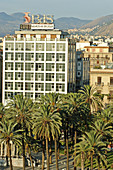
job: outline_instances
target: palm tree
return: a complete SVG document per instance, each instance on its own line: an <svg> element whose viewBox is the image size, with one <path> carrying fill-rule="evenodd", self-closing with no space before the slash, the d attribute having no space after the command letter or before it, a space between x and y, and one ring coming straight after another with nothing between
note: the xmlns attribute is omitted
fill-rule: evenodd
<svg viewBox="0 0 113 170"><path fill-rule="evenodd" d="M75 146L75 150L74 154L75 158L74 158L77 162L77 166L81 161L81 170L84 170L84 165L86 154L86 150L87 152L85 143L81 141L82 142L77 143Z"/></svg>
<svg viewBox="0 0 113 170"><path fill-rule="evenodd" d="M111 127L110 122L103 122L105 121L98 119L100 120L98 120L94 123L91 125L91 128L99 134L103 136L104 141L110 139L108 138L112 138L113 134L112 125Z"/></svg>
<svg viewBox="0 0 113 170"><path fill-rule="evenodd" d="M90 109L90 115L92 111L97 111L97 107L98 108L100 109L102 106L102 101L101 97L97 94L97 91L95 87L88 85L83 85L85 86L80 88L82 89L78 90L80 91L78 92L82 94L82 98L83 98L85 103L87 103Z"/></svg>
<svg viewBox="0 0 113 170"><path fill-rule="evenodd" d="M85 132L87 133L83 134L81 138L80 138L82 142L86 145L85 148L86 148L87 158L88 156L91 160L91 170L93 170L93 163L94 159L97 159L98 164L98 168L100 168L100 164L102 166L107 166L106 158L105 155L104 151L107 149L106 146L105 142L102 141L102 135L98 134L97 133L96 131L92 130L89 132Z"/></svg>
<svg viewBox="0 0 113 170"><path fill-rule="evenodd" d="M65 106L66 108L67 111L68 109L68 114L66 110L66 113L65 115L64 113L63 111L63 115L65 118L66 116L65 120L68 120L68 126L70 123L70 126L73 130L74 131L75 131L75 135L74 134L74 132L72 133L73 134L71 138L72 138L72 142L73 141L73 137L74 135L75 137L74 136L75 140L75 145L76 147L77 134L77 130L81 128L80 127L83 127L83 119L86 120L86 116L87 118L86 113L84 118L83 112L85 111L85 107L83 107L84 103L80 93L70 93L65 96L64 97L63 101L64 105L62 106L64 106L63 110L64 112ZM76 160L75 158L74 165L74 169L76 169ZM82 123L82 126L81 125ZM75 150L76 152L76 149ZM68 163L67 164L68 166Z"/></svg>
<svg viewBox="0 0 113 170"><path fill-rule="evenodd" d="M27 129L30 129L32 124L31 120L32 114L34 111L34 105L31 99L28 99L26 98L22 95L17 95L15 96L14 96L12 100L11 100L9 104L8 102L7 109L8 107L7 112L9 117L13 122L17 122L19 127L23 130L22 135L22 146L23 162L23 170L25 170L25 140L24 140L28 131Z"/></svg>
<svg viewBox="0 0 113 170"><path fill-rule="evenodd" d="M19 129L19 130L15 127L17 127L17 123L14 123L9 120L4 119L2 123L2 121L0 121L0 126L1 124L0 129L0 136L1 142L6 142L7 146L8 154L10 161L10 170L13 170L11 155L11 148L10 143L11 141L15 143L16 144L20 145L21 144L20 140L21 136L20 133L23 131Z"/></svg>
<svg viewBox="0 0 113 170"><path fill-rule="evenodd" d="M59 112L56 111L58 110L53 110L52 112L50 105L46 105L48 104L44 105L40 105L40 108L38 108L36 113L34 114L33 119L34 120L33 129L34 133L39 135L39 137L43 139L45 138L46 142L46 147L47 163L47 170L49 170L49 160L48 145L48 141L50 138L50 133L52 134L53 140L56 134L56 130L59 134L60 133L61 119Z"/></svg>
<svg viewBox="0 0 113 170"><path fill-rule="evenodd" d="M40 101L42 103L44 103L50 106L51 110L52 111L56 109L59 110L61 102L61 98L59 94L57 93L48 93L44 96L43 94ZM50 165L52 162L52 137L50 133L50 147L49 151L50 155ZM57 146L57 143L56 144L55 146ZM57 139L55 141L57 142ZM57 151L56 148L55 150Z"/></svg>
<svg viewBox="0 0 113 170"><path fill-rule="evenodd" d="M5 108L3 104L1 102L0 105L0 119L1 121L4 116L5 114Z"/></svg>

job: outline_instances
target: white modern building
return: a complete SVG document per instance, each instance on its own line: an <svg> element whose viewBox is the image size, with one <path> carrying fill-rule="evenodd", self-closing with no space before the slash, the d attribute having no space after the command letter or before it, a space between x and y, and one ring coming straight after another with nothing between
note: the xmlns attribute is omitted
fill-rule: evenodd
<svg viewBox="0 0 113 170"><path fill-rule="evenodd" d="M3 91L2 100L3 104L6 104L10 98L14 95L18 94L22 94L27 97L29 97L35 100L41 96L41 94L45 94L50 92L54 92L64 94L71 91L75 91L76 81L76 77L75 70L76 72L75 63L75 42L68 39L68 34L54 28L54 23L30 23L28 22L20 25L20 31L15 31L15 36L5 36L3 44Z"/></svg>

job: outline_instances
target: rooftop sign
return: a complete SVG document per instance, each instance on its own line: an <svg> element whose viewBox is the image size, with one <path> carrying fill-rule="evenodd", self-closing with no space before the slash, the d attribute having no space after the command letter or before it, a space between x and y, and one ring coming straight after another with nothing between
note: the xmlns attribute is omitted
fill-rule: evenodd
<svg viewBox="0 0 113 170"><path fill-rule="evenodd" d="M42 22L43 24L52 23L54 22L53 15L32 15L32 17L29 16L29 12L25 12L25 16L23 17L27 20L24 22L24 24L29 23L30 23L30 22L34 24L35 23L36 24L37 23L41 24Z"/></svg>
<svg viewBox="0 0 113 170"><path fill-rule="evenodd" d="M53 29L54 29L54 24L44 24L40 23L42 24L31 24L31 28L32 30L41 29L48 29L46 30L50 29L48 30Z"/></svg>

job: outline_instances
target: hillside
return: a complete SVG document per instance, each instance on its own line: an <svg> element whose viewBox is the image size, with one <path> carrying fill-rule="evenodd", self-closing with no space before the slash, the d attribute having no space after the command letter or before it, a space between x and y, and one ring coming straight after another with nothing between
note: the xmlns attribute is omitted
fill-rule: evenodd
<svg viewBox="0 0 113 170"><path fill-rule="evenodd" d="M85 29L83 30L90 29L92 30L88 33L90 34L95 35L107 36L110 35L108 36L113 36L113 15L107 15L109 16L104 16L100 18L96 19L89 23L81 27L80 27L79 31Z"/></svg>
<svg viewBox="0 0 113 170"><path fill-rule="evenodd" d="M92 21L90 20L81 20L77 18L71 17L62 17L55 20L55 28L62 29L60 30L68 29L72 29L77 28L77 29L90 22Z"/></svg>
<svg viewBox="0 0 113 170"><path fill-rule="evenodd" d="M84 29L88 28L92 28L98 25L99 26L109 25L112 21L113 19L113 13L112 15L104 16L96 19L81 27L83 29L84 27Z"/></svg>

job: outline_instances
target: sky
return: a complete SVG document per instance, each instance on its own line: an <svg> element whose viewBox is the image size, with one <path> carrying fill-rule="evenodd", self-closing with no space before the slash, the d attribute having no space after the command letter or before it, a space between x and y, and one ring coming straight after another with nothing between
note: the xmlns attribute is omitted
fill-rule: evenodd
<svg viewBox="0 0 113 170"><path fill-rule="evenodd" d="M113 14L113 0L0 0L0 12L6 12L7 14L11 14L17 12L30 12L30 13L35 15L38 14L49 14L54 15L55 20L56 19L62 17L73 17L81 19L84 19L93 20L100 17L108 15Z"/></svg>

